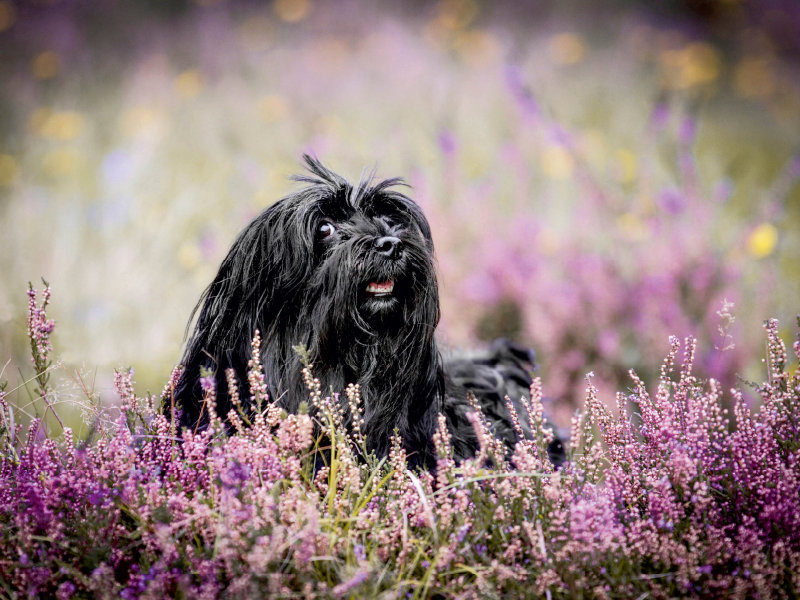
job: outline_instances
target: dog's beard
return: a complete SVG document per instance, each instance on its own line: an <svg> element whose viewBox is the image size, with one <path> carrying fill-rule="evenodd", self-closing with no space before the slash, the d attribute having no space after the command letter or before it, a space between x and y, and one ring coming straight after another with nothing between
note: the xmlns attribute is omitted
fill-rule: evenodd
<svg viewBox="0 0 800 600"><path fill-rule="evenodd" d="M363 233L357 233L331 248L309 281L301 314L310 315L310 354L321 375L321 380L335 390L349 382L359 382L365 409L365 430L369 449L386 455L390 436L395 428L407 436L429 406L437 391L435 382L438 359L433 340L433 333L438 317L438 297L432 257L424 239L416 231L396 228L389 233L378 217L361 223ZM397 258L387 260L372 248L374 237L393 232L403 249Z"/></svg>
<svg viewBox="0 0 800 600"><path fill-rule="evenodd" d="M376 343L376 337L392 336L414 324L434 324L438 319L437 292L432 260L423 240L416 235L395 231L402 246L401 255L394 259L387 259L376 254L369 246L375 235L369 234L348 240L331 249L329 254L317 269L307 288L304 313L315 315L314 322L319 327L333 329L332 333L363 343Z"/></svg>

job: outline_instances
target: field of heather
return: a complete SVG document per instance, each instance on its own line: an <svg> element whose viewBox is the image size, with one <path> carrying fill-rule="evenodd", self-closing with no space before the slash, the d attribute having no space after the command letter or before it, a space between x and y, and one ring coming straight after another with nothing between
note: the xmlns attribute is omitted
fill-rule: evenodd
<svg viewBox="0 0 800 600"><path fill-rule="evenodd" d="M342 406L324 395L310 365L304 370L309 396L298 415L288 415L273 404L260 384L259 339L255 338L249 379L256 415L230 412L228 429L216 414L214 378L208 377L204 393L212 424L204 431L179 430L161 406L170 405L177 369L160 395L135 395L130 370L115 373L116 411L106 412L88 390L80 403L93 429L83 443L58 418L57 394L50 385L53 323L46 313L51 291L46 287L39 300L31 288L28 324L34 375L29 383L61 427L49 427L35 417L25 431L14 419L19 412L0 391L0 580L3 597L110 598L626 598L797 598L800 588L800 376L787 374L788 356L774 320L765 323L769 381L750 388L760 396L759 409L752 411L740 391L732 390L733 411L722 408L720 383L695 376L696 340L673 338L656 384L649 388L632 370L629 393L618 393L614 413L598 396L593 373L586 374L586 405L571 421L567 464L555 473L545 450L553 432L543 424L542 379L536 378L524 405L534 436L518 442L512 455L493 437L480 410L469 414L481 447L475 457L456 465L443 415L434 438L438 458L436 472L410 470L397 438L387 461L368 454L362 431L347 426ZM348 413L364 414L357 386L346 389ZM331 452L325 466L315 465L315 453L322 439ZM800 334L793 353L800 359ZM317 427L307 411L313 404Z"/></svg>
<svg viewBox="0 0 800 600"><path fill-rule="evenodd" d="M792 0L557 1L149 0L144 2L0 0L0 522L0 598L55 597L557 598L800 597L800 380L795 325L800 303L800 10ZM453 464L444 428L438 437L439 466L435 474L408 471L399 445L388 460L361 459L364 442L309 377L308 414L282 415L264 397L261 417L241 416L235 428L181 433L165 414L189 316L237 233L258 213L293 189L304 151L352 180L376 166L378 177L402 176L432 225L443 313L438 336L444 348L479 348L500 335L535 348L539 368L527 409L537 435L504 456L479 413L475 415L482 453L470 463ZM546 458L544 414L567 442L569 464L555 473ZM314 471L314 412L334 446L330 466ZM350 390L350 411L362 410L357 392Z"/></svg>

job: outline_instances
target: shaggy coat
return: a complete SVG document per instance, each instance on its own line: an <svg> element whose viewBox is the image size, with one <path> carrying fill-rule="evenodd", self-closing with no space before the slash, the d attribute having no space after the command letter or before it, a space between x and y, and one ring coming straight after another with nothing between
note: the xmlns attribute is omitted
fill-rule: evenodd
<svg viewBox="0 0 800 600"><path fill-rule="evenodd" d="M184 367L175 395L182 406L181 425L192 428L207 426L207 415L202 409L200 366L213 370L217 383L217 413L224 417L231 408L225 371L231 367L237 375L242 400L249 398L247 368L256 329L262 334L261 359L270 396L291 413L309 396L302 377L302 365L294 346L305 345L325 395L343 391L349 383L361 384L367 447L381 457L388 454L391 434L398 429L412 466L432 467L435 463L432 439L438 413L447 414L457 456L463 458L475 451L475 435L464 417L466 388L472 387L500 432L511 445L515 439L503 398L510 368L522 386L530 382L533 354L502 342L482 361L455 360L449 377L433 336L440 317L433 242L429 225L419 206L394 188L403 182L393 178L375 183L370 178L352 185L311 157L305 157L310 174L294 178L309 185L268 207L240 233L195 309L199 314L183 358Z"/></svg>

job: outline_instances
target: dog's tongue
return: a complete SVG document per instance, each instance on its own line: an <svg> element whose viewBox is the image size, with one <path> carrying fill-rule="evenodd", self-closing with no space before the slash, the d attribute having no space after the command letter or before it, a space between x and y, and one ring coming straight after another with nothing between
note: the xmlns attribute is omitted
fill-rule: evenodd
<svg viewBox="0 0 800 600"><path fill-rule="evenodd" d="M371 282L368 284L366 289L367 293L378 294L387 294L392 292L394 284L392 280L388 280L381 282Z"/></svg>

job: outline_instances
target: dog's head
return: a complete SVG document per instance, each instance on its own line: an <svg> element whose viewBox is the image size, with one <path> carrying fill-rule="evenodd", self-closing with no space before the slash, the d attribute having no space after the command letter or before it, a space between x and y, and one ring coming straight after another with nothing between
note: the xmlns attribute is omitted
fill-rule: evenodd
<svg viewBox="0 0 800 600"><path fill-rule="evenodd" d="M370 177L353 186L312 158L305 157L310 174L295 178L308 186L276 202L250 223L237 238L198 306L200 313L184 358L185 376L181 388L185 396L196 396L195 370L201 365L216 369L218 381L224 385L223 369L233 366L242 381L245 375L250 341L257 329L262 335L262 362L273 397L287 392L282 402L291 411L304 395L298 358L291 347L306 344L324 390L342 391L348 383L361 383L367 422L381 423L381 435L388 437L385 427L400 427L421 417L436 395L438 359L433 336L439 317L438 293L430 228L420 208L409 198L393 188L403 184L398 178L375 182ZM192 410L188 413L185 424L191 424Z"/></svg>
<svg viewBox="0 0 800 600"><path fill-rule="evenodd" d="M283 245L289 250L286 267L302 277L304 315L310 315L317 330L328 320L337 335L366 342L370 337L396 334L414 324L424 325L432 333L438 321L438 295L433 259L433 245L429 226L420 208L410 199L392 188L403 183L397 178L373 184L368 180L353 186L311 158L305 157L312 175L296 177L311 186L282 200L263 214L272 226L292 232Z"/></svg>
<svg viewBox="0 0 800 600"><path fill-rule="evenodd" d="M251 336L258 327L264 337L300 326L293 319L309 320L319 339L327 332L336 339L294 340L323 346L355 340L365 344L369 338L396 334L412 325L424 325L431 335L439 319L438 296L430 228L421 210L412 200L392 188L403 183L397 178L374 183L367 179L354 186L309 156L304 157L311 173L294 179L311 185L278 201L250 223L238 237L221 266L218 276L206 292L200 319L212 337L230 348L244 336Z"/></svg>

